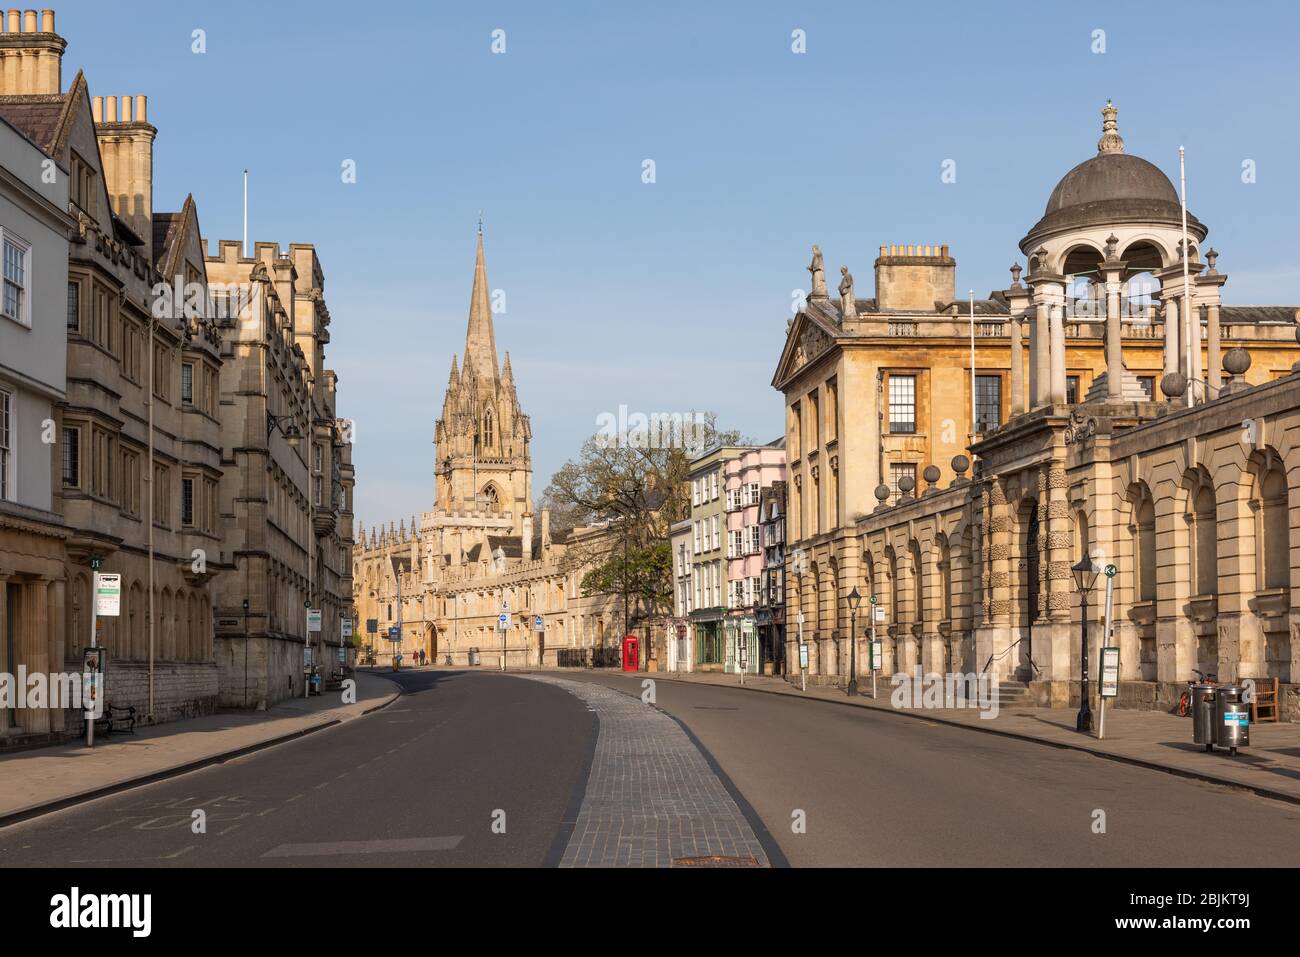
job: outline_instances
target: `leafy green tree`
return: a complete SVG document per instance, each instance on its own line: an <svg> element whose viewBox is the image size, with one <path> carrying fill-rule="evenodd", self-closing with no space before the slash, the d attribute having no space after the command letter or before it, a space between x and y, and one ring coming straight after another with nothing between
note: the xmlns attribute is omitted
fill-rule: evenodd
<svg viewBox="0 0 1300 957"><path fill-rule="evenodd" d="M608 436L597 434L585 441L577 458L566 463L555 473L542 496L542 505L550 509L553 533L607 522L608 533L571 541L564 560L568 569L587 568L580 584L585 594L626 594L636 602L629 617L650 617L670 611L673 597L672 568L669 529L673 524L689 516L691 503L687 478L692 458L718 446L755 444L736 431L718 431L714 414L707 412L687 443L642 443L613 440Z"/></svg>

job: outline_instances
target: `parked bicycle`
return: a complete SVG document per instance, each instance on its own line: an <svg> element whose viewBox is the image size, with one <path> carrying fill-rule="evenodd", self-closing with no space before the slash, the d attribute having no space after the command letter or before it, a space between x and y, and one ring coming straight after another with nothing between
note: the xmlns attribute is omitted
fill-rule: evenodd
<svg viewBox="0 0 1300 957"><path fill-rule="evenodd" d="M1193 669L1193 673L1197 675L1197 679L1192 679L1187 682L1188 687L1180 694L1177 713L1181 717L1192 716L1192 686L1199 684L1217 684L1217 674L1210 674Z"/></svg>

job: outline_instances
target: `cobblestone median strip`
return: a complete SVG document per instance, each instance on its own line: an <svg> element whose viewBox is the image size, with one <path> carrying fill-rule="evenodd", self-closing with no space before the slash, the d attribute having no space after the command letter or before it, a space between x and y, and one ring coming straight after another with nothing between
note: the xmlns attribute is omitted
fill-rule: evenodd
<svg viewBox="0 0 1300 957"><path fill-rule="evenodd" d="M603 686L529 674L530 679L553 684L579 698L598 714L599 730L590 772L578 817L559 866L570 867L769 866L769 859L745 816L697 746L673 718L638 699Z"/></svg>

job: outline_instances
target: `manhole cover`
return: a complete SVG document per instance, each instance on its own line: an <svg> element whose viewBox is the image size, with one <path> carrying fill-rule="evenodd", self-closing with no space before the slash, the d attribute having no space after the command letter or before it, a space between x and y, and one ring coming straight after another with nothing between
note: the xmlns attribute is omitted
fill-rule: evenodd
<svg viewBox="0 0 1300 957"><path fill-rule="evenodd" d="M753 856L702 855L677 858L673 859L673 867L761 867L759 861Z"/></svg>

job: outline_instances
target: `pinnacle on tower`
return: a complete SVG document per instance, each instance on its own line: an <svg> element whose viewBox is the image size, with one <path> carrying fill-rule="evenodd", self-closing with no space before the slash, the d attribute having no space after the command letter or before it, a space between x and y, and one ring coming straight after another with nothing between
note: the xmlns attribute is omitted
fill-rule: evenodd
<svg viewBox="0 0 1300 957"><path fill-rule="evenodd" d="M472 365L477 375L496 377L498 366L493 324L486 271L483 238L481 232L478 237L475 267L464 357L466 370Z"/></svg>

